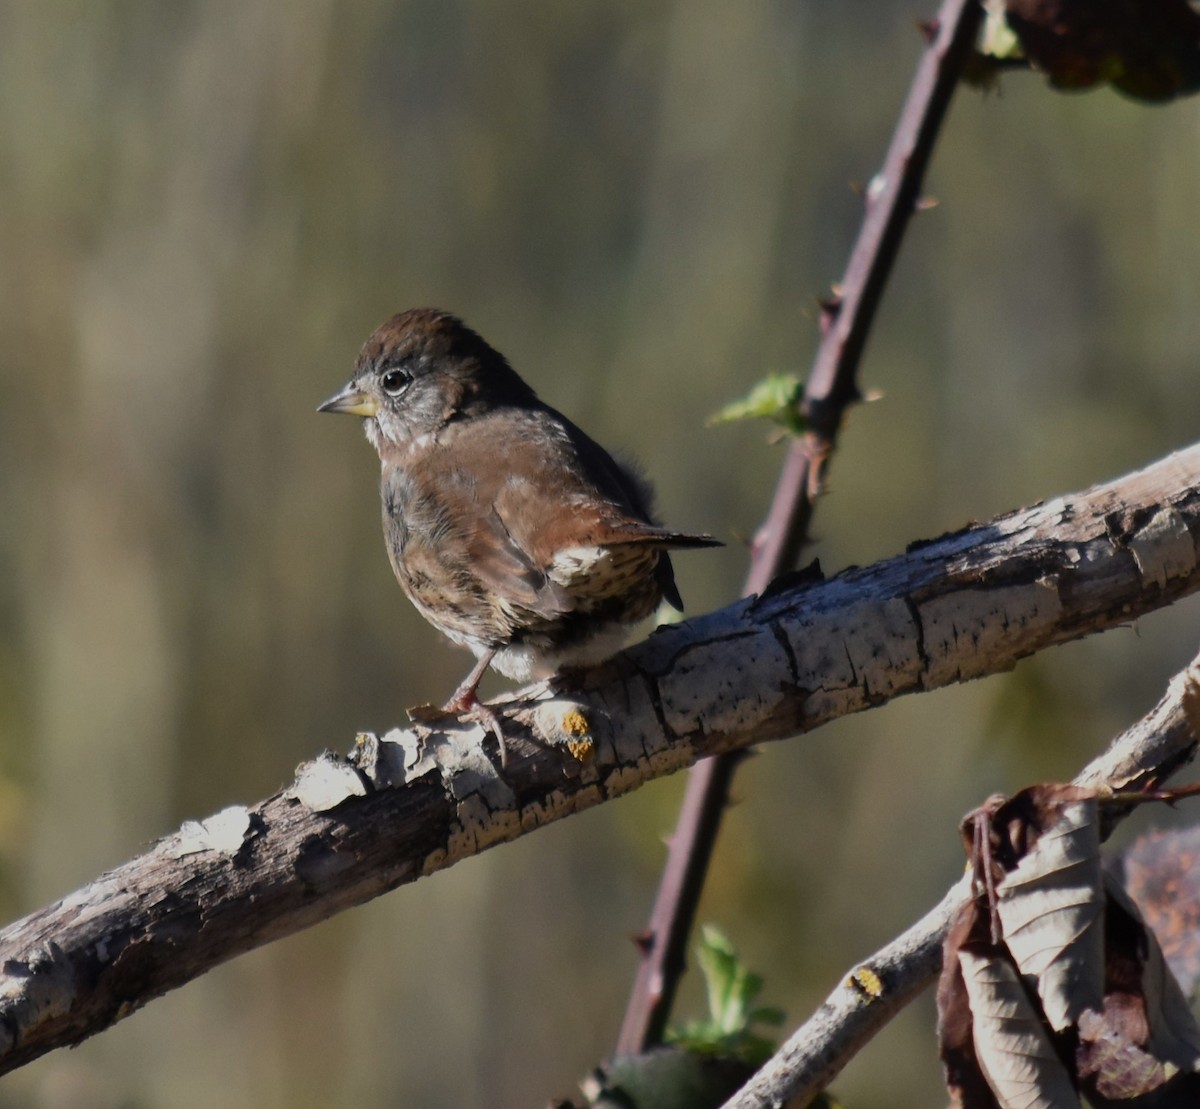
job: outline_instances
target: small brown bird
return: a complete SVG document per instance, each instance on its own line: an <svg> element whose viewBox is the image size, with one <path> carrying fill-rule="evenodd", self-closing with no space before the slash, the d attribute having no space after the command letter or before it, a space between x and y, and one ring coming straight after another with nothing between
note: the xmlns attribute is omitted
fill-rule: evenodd
<svg viewBox="0 0 1200 1109"><path fill-rule="evenodd" d="M505 742L497 714L478 700L476 688L489 665L519 682L548 677L563 667L596 664L620 649L632 625L651 614L661 599L682 610L667 549L720 546L711 536L665 530L652 522L649 486L562 415L542 402L496 350L456 317L435 309L414 309L396 315L367 338L347 387L320 405L318 410L363 416L366 435L380 456L384 535L392 567L407 596L426 619L451 640L472 650L478 662L441 711L480 721L494 731L504 758Z"/></svg>

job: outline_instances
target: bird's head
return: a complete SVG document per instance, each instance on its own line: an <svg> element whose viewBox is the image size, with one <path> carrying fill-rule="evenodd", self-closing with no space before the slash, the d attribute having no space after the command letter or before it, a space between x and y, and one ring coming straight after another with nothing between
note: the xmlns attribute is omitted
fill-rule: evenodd
<svg viewBox="0 0 1200 1109"><path fill-rule="evenodd" d="M420 437L435 433L451 421L507 405L535 403L535 395L495 349L454 315L439 310L424 308L400 312L377 329L367 340L359 354L353 375L346 386L319 406L318 410L363 416L367 437L381 454L390 448L403 448Z"/></svg>

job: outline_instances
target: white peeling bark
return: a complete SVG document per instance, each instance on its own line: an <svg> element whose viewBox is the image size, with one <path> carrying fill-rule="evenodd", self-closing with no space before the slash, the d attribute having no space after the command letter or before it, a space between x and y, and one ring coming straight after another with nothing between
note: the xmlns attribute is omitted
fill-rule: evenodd
<svg viewBox="0 0 1200 1109"><path fill-rule="evenodd" d="M503 772L479 727L398 729L382 737L362 736L347 760L327 755L303 766L289 789L250 808L233 807L204 822L190 822L146 852L66 898L0 931L0 1071L9 1070L55 1047L77 1042L218 963L539 826L609 799L706 756L792 735L901 695L1008 669L1033 651L1137 618L1199 588L1200 446L1110 484L1020 511L911 548L906 554L820 582L802 574L778 582L764 595L659 632L618 659L536 698L515 699L503 708L512 754Z"/></svg>

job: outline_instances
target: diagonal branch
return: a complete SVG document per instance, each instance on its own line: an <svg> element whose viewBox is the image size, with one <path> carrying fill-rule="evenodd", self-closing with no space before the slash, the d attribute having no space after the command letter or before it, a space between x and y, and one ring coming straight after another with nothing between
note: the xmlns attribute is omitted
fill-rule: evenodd
<svg viewBox="0 0 1200 1109"><path fill-rule="evenodd" d="M805 1104L828 1085L862 1047L937 977L941 967L943 938L951 921L969 896L970 877L965 875L924 918L846 975L821 1006L726 1105L726 1109L761 1109L784 1104ZM1152 711L1112 741L1108 749L1077 776L1074 784L1123 790L1155 788L1195 757L1200 728L1200 660L1200 655L1172 679L1164 696Z"/></svg>
<svg viewBox="0 0 1200 1109"><path fill-rule="evenodd" d="M792 446L786 458L766 522L755 539L745 595L762 592L771 580L794 566L807 534L813 508L846 408L860 398L856 372L882 293L917 201L929 159L965 59L974 42L982 11L977 0L945 0L938 16L936 30L921 61L880 174L873 184L865 218L835 302L824 311L824 336L805 390L804 408L810 431ZM737 755L715 761L704 761L693 767L648 926L640 941L642 957L617 1042L616 1055L637 1054L661 1040L677 984L685 966L685 948L727 800Z"/></svg>
<svg viewBox="0 0 1200 1109"><path fill-rule="evenodd" d="M141 856L0 932L0 1072L12 1069L58 1046L75 1043L221 962L554 820L607 800L704 757L794 735L900 696L1004 670L1034 651L1132 620L1200 588L1200 445L1109 484L1019 511L911 548L905 554L819 582L780 583L764 595L657 633L608 665L534 699L515 700L502 710L512 755L503 776L484 753L482 728L396 730L383 737L361 736L350 759L326 756L302 767L292 787L250 808L233 807L202 823L191 822Z"/></svg>

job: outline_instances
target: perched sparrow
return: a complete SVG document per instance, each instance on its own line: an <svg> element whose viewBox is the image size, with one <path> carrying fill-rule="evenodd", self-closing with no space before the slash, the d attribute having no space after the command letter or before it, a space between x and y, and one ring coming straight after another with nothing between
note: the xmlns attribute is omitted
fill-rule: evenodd
<svg viewBox="0 0 1200 1109"><path fill-rule="evenodd" d="M372 334L361 350L351 382L318 410L363 416L366 435L380 456L384 536L395 576L418 611L453 642L468 647L479 660L442 711L466 716L489 726L506 752L498 716L478 700L475 689L489 665L517 681L547 677L564 667L599 663L620 648L631 626L651 614L661 599L682 609L667 549L718 546L712 537L664 530L651 520L649 486L562 415L542 402L496 350L454 316L432 309L413 309L396 315Z"/></svg>

